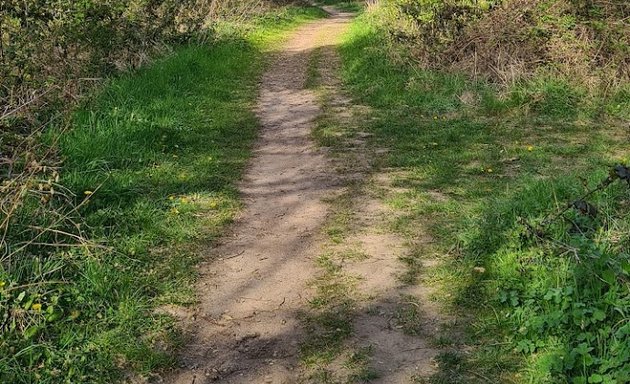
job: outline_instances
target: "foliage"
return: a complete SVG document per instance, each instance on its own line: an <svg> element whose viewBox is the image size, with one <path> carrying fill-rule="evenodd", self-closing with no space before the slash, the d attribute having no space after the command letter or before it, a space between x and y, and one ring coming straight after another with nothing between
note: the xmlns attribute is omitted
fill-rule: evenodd
<svg viewBox="0 0 630 384"><path fill-rule="evenodd" d="M628 47L627 18L630 11L627 2L621 0L609 1L592 1L570 0L555 1L539 0L485 0L481 1L459 0L438 1L432 0L389 0L384 3L388 11L386 30L394 41L401 41L408 45L415 59L428 68L451 68L465 71L474 76L486 77L507 86L524 79L529 79L543 72L583 87L599 95L607 95L623 86L630 79Z"/></svg>
<svg viewBox="0 0 630 384"><path fill-rule="evenodd" d="M66 93L71 92L66 82L109 72L115 68L123 68L143 63L151 48L160 43L184 39L199 31L206 21L207 7L196 0L175 1L171 0L149 1L145 0L125 1L117 0L97 1L35 0L19 1L3 1L0 7L0 29L1 33L0 56L0 96L5 113L31 99L33 90L38 93L53 87L60 87L59 92ZM78 88L80 83L72 85Z"/></svg>
<svg viewBox="0 0 630 384"><path fill-rule="evenodd" d="M630 381L629 316L627 309L630 304L630 262L627 207L629 192L626 186L615 186L598 198L599 208L591 214L578 210L571 210L543 232L534 236L526 226L515 224L503 230L505 237L488 254L485 264L491 271L487 288L496 301L496 308L502 308L506 337L516 352L536 357L532 362L538 372L544 372L554 379L566 378L575 383L597 382L620 383ZM547 193L554 193L558 196L570 196L578 193L568 178L561 181L564 185L545 183L535 184L506 205L500 201L495 213L502 213L505 220L507 208L514 223L519 216L539 221L541 215L528 212L531 207L541 206L540 197ZM474 251L481 252L494 244L477 244L471 245ZM485 219L496 223L497 217Z"/></svg>
<svg viewBox="0 0 630 384"><path fill-rule="evenodd" d="M257 1L171 0L86 0L82 1L62 0L8 0L0 3L0 127L3 132L0 136L0 157L7 158L13 154L13 149L24 136L44 125L59 111L66 111L75 105L78 98L106 77L119 71L136 68L147 63L153 56L168 50L170 46L189 41L205 41L212 36L213 28L217 20L239 20L258 16L275 5L289 3L284 0Z"/></svg>
<svg viewBox="0 0 630 384"><path fill-rule="evenodd" d="M436 299L471 321L455 349L473 352L448 351L438 358L440 369L430 382L437 383L537 382L542 383L628 382L630 281L628 268L630 260L630 218L628 214L630 191L627 184L618 182L588 197L588 205L574 204L555 221L550 219L606 177L613 163L628 163L627 132L622 113L593 113L574 85L557 78L543 77L502 88L455 73L423 68L409 58L415 53L407 41L392 39L388 6L372 8L356 22L343 47L345 81L358 102L373 109L363 128L373 134L373 146L390 150L377 164L390 172L395 189L384 198L398 213L390 225L418 246L412 254L422 262L422 255L438 255L444 265L424 271L423 281L438 284ZM614 111L619 99L594 97L594 102L602 106L602 111ZM540 232L531 230L551 221Z"/></svg>
<svg viewBox="0 0 630 384"><path fill-rule="evenodd" d="M6 164L0 199L2 252L0 256L0 383L111 383L126 379L143 380L172 365L180 337L173 320L155 309L163 304L184 305L194 300L191 286L198 249L215 240L240 207L234 185L248 157L257 124L251 108L256 96L255 87L264 63L262 50L283 37L282 32L303 21L321 17L318 9L288 7L251 21L243 33L224 22L211 44L192 44L178 48L170 55L140 69L109 80L101 91L88 98L66 119L62 117L20 142L10 163Z"/></svg>

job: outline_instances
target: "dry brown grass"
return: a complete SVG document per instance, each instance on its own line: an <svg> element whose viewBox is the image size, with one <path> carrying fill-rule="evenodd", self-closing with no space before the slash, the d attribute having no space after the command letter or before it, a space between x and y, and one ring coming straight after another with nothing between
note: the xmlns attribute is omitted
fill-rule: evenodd
<svg viewBox="0 0 630 384"><path fill-rule="evenodd" d="M592 93L607 94L630 81L630 3L622 0L595 0L591 1L567 0L503 0L497 6L484 10L463 1L447 1L438 6L409 6L409 2L396 2L397 6L390 7L390 23L386 26L394 39L401 40L411 48L415 59L425 67L442 69L447 68L468 73L475 78L482 77L508 87L521 80L531 78L543 72L558 76Z"/></svg>
<svg viewBox="0 0 630 384"><path fill-rule="evenodd" d="M533 0L512 0L469 27L445 52L445 56L450 58L455 68L462 69L472 73L485 75L506 85L533 75L543 67L552 68L564 77L580 83L590 90L615 87L628 80L630 75L630 58L627 54L630 38L627 27L628 7L620 3L601 1L595 2L601 5L601 16L582 15L574 3L566 0L559 0L552 3Z"/></svg>

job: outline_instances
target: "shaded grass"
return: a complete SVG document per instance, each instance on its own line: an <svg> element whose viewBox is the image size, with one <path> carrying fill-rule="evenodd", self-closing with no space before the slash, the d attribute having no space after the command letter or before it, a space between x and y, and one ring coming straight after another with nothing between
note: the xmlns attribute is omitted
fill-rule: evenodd
<svg viewBox="0 0 630 384"><path fill-rule="evenodd" d="M22 255L0 269L0 294L2 333L0 340L0 381L9 383L53 383L57 382L110 383L129 378L150 378L153 373L174 365L173 352L182 341L173 319L156 313L156 307L165 304L187 305L194 302L193 282L200 249L214 242L241 207L235 183L239 179L250 155L250 148L256 136L257 122L252 109L256 96L256 87L265 63L264 51L275 47L289 30L302 22L325 16L321 9L308 8L287 8L245 25L218 25L217 40L211 44L179 47L171 54L140 70L109 80L105 86L71 116L71 130L50 132L47 139L51 145L57 144L63 167L58 181L79 207L73 221L92 246L65 248L46 253Z"/></svg>
<svg viewBox="0 0 630 384"><path fill-rule="evenodd" d="M354 1L350 0L319 0L316 4L323 5L331 5L343 12L348 12L357 13L363 10L366 2L359 0Z"/></svg>
<svg viewBox="0 0 630 384"><path fill-rule="evenodd" d="M327 367L342 356L347 348L346 343L353 333L353 320L355 316L356 296L356 278L347 274L343 269L344 260L364 256L353 251L343 252L336 252L331 250L322 254L318 259L319 276L311 283L316 290L316 296L310 300L310 309L303 314L301 320L306 332L306 337L300 347L300 359L308 373L309 380L318 383L330 383L337 382L338 378ZM324 230L329 238L330 245L343 243L350 228L351 211L350 207L351 199L347 192L328 202L335 207L335 214L330 217ZM364 364L353 364L349 362L348 369L355 374L360 374L365 371Z"/></svg>
<svg viewBox="0 0 630 384"><path fill-rule="evenodd" d="M380 26L378 14L370 13L361 16L347 36L342 50L345 82L357 101L372 107L372 121L363 128L374 134L371 145L390 149L377 163L393 174L394 186L405 191L389 194L385 200L400 213L392 221L393 228L412 239L428 234L436 241L431 247L446 264L427 277L446 293L438 298L457 312L476 315L477 320L468 325L468 335L458 342L477 346L474 355L444 354L440 361L441 372L433 378L435 383L486 382L488 377L501 382L581 382L603 380L627 381L627 349L620 346L630 340L624 331L628 313L618 311L630 298L627 272L611 265L627 265L628 253L627 229L629 224L626 208L630 197L626 187L615 186L593 198L607 224L587 223L591 234L571 232L571 223L562 221L548 228L549 237L577 249L578 261L552 242L522 241L527 232L519 218L536 223L585 192L583 183L593 186L603 179L612 163L627 160L627 132L617 113L611 116L600 113L619 104L594 110L591 101L583 102L580 91L554 79L541 77L516 85L506 93L484 83L474 83L459 74L423 70L406 61L404 48L390 41ZM416 262L409 262L409 281L416 279ZM573 222L588 221L574 212L569 217ZM602 106L615 102L601 99ZM419 248L413 255L427 251ZM561 291L570 285L570 292Z"/></svg>
<svg viewBox="0 0 630 384"><path fill-rule="evenodd" d="M321 79L321 75L319 69L320 62L322 58L322 53L323 48L319 47L314 50L311 54L309 58L307 69L306 79L305 84L305 88L310 89L315 89L319 84Z"/></svg>

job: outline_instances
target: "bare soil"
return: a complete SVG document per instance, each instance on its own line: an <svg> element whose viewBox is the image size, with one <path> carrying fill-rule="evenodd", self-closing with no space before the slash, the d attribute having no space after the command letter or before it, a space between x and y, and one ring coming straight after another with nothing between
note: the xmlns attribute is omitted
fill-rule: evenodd
<svg viewBox="0 0 630 384"><path fill-rule="evenodd" d="M322 230L334 206L325 202L339 195L349 179L368 177L370 164L362 142L364 136L358 135L355 145L359 152L350 171L338 172L339 168L323 148L316 147L310 135L321 110L316 92L305 88L310 57L315 50L324 49L322 76L329 84L339 63L333 49L352 16L329 10L332 17L305 26L296 31L276 55L262 81L257 110L261 123L261 135L255 149L253 158L240 187L246 207L221 245L209 251L206 260L200 267L198 290L199 304L193 311L170 307L165 310L180 317L189 338L187 346L180 357L180 368L163 381L176 384L225 383L296 383L310 380L301 367L299 359L300 345L306 336L299 317L308 309L310 297L314 295L312 283L318 272L315 260L329 244ZM359 289L368 299L361 303L353 323L354 333L348 345L369 346L374 350L371 363L380 377L373 382L390 383L408 383L416 375L426 376L432 372L432 358L438 352L429 346L428 338L407 335L392 321L405 289L396 279L403 266L397 258L406 252L405 240L380 230L388 212L381 202L368 196L356 196L364 201L354 214L360 227L348 242L360 247L370 257L347 265L347 272L360 278ZM350 116L342 106L340 115ZM343 98L341 104L348 104L351 100Z"/></svg>
<svg viewBox="0 0 630 384"><path fill-rule="evenodd" d="M390 227L398 214L384 203L385 198L400 192L392 183L393 176L378 166L379 160L388 150L371 146L369 142L371 135L362 129L362 121L370 116L369 107L357 105L343 92L338 73L341 63L335 46L327 46L322 49L319 66L321 98L326 100L325 113L330 114L335 124L350 132L339 145L332 148L332 161L341 179L344 192L351 195L352 216L343 242L330 241L322 246L330 253L343 254L349 249L363 257L338 261L344 274L350 279L356 279L356 306L352 323L353 334L345 343L349 354L369 350L369 366L375 376L366 381L373 383L405 383L422 382L436 372L435 358L441 350L435 346L435 340L450 319L430 297L435 294L433 287L422 284L406 283L403 277L408 269L400 260L412 252L412 242L428 244L434 240L422 229L415 238L405 238L394 232ZM361 379L356 379L357 373L348 371L343 361L336 361L326 367L333 378L330 382L349 383L367 382ZM422 269L434 268L439 265L439 261L428 255L423 255ZM413 316L403 316L409 309L413 310Z"/></svg>

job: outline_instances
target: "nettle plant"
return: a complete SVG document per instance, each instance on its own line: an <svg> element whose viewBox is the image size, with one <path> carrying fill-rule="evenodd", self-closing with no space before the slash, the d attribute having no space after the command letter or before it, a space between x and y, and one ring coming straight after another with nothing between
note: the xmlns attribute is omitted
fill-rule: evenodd
<svg viewBox="0 0 630 384"><path fill-rule="evenodd" d="M544 372L555 380L567 380L572 383L625 383L630 381L630 244L628 215L630 172L626 166L617 166L606 180L587 193L588 199L598 199L594 204L582 199L574 200L560 212L535 224L522 219L521 224L514 232L512 245L497 254L499 260L493 267L505 274L501 279L497 298L504 310L509 339L515 352L529 356L537 367L536 372Z"/></svg>

